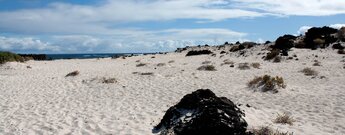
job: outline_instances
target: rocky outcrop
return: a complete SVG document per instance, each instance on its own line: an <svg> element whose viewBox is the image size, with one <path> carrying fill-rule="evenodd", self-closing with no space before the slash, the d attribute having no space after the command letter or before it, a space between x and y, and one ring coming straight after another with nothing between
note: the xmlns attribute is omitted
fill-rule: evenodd
<svg viewBox="0 0 345 135"><path fill-rule="evenodd" d="M294 47L294 42L297 37L292 35L285 35L280 37L279 37L276 41L273 47L273 48L278 49L283 51L281 52L287 53L287 52L290 48Z"/></svg>
<svg viewBox="0 0 345 135"><path fill-rule="evenodd" d="M200 89L192 93L185 95L178 104L169 108L161 121L153 130L154 133L168 134L185 135L247 135L252 133L246 132L247 128L247 122L242 118L244 114L232 101L224 97L217 97L211 90L207 89Z"/></svg>
<svg viewBox="0 0 345 135"><path fill-rule="evenodd" d="M323 27L314 27L310 29L306 32L304 40L305 46L305 48L315 49L320 48L324 48L328 46L328 45L337 41L337 38L333 35L335 34L339 31L336 29L325 26Z"/></svg>
<svg viewBox="0 0 345 135"><path fill-rule="evenodd" d="M213 53L209 50L201 50L199 51L190 51L185 55L188 56L201 55L206 55L211 54Z"/></svg>

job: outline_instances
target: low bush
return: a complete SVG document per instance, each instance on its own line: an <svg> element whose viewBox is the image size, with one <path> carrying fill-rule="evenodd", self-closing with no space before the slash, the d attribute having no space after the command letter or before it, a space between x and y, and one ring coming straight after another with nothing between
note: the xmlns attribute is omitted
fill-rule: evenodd
<svg viewBox="0 0 345 135"><path fill-rule="evenodd" d="M250 67L248 63L239 63L238 68L241 70L245 70L250 69Z"/></svg>
<svg viewBox="0 0 345 135"><path fill-rule="evenodd" d="M281 56L276 56L273 60L274 63L278 63L281 62L281 58L282 60Z"/></svg>
<svg viewBox="0 0 345 135"><path fill-rule="evenodd" d="M114 78L107 78L103 77L101 80L101 83L106 83L107 84L111 83L115 83L118 81Z"/></svg>
<svg viewBox="0 0 345 135"><path fill-rule="evenodd" d="M293 135L293 133L285 132L281 132L277 130L273 130L273 129L267 126L263 126L257 129L253 129L252 131L254 135Z"/></svg>
<svg viewBox="0 0 345 135"><path fill-rule="evenodd" d="M151 72L145 72L141 73L138 74L142 75L153 75L155 73Z"/></svg>
<svg viewBox="0 0 345 135"><path fill-rule="evenodd" d="M197 67L197 70L206 71L216 71L215 67L212 65L203 65L204 66L200 66L198 69Z"/></svg>
<svg viewBox="0 0 345 135"><path fill-rule="evenodd" d="M293 121L294 123L295 121L291 116L286 113L282 113L284 114L277 114L277 116L274 120L273 122L276 123L282 124L286 124L293 125Z"/></svg>
<svg viewBox="0 0 345 135"><path fill-rule="evenodd" d="M265 58L265 60L271 60L277 57L278 55L279 57L280 51L279 49L273 49L268 53L267 54Z"/></svg>
<svg viewBox="0 0 345 135"><path fill-rule="evenodd" d="M234 63L234 62L228 59L225 59L221 65L221 66L226 65L233 65Z"/></svg>
<svg viewBox="0 0 345 135"><path fill-rule="evenodd" d="M148 65L145 63L140 63L136 65L136 67L140 67Z"/></svg>
<svg viewBox="0 0 345 135"><path fill-rule="evenodd" d="M235 45L231 47L229 51L232 52L234 52L245 49L245 46L240 44L241 45Z"/></svg>
<svg viewBox="0 0 345 135"><path fill-rule="evenodd" d="M0 64L3 64L7 62L12 62L14 61L19 62L23 62L25 61L24 58L23 58L20 56L14 53L8 52L0 52Z"/></svg>
<svg viewBox="0 0 345 135"><path fill-rule="evenodd" d="M260 69L260 63L253 63L250 65L254 68Z"/></svg>
<svg viewBox="0 0 345 135"><path fill-rule="evenodd" d="M158 63L157 66L160 67L167 65L164 63Z"/></svg>
<svg viewBox="0 0 345 135"><path fill-rule="evenodd" d="M314 61L316 62L312 65L315 66L321 66L321 63L318 61Z"/></svg>
<svg viewBox="0 0 345 135"><path fill-rule="evenodd" d="M212 62L210 61L206 61L202 62L202 64L210 64Z"/></svg>
<svg viewBox="0 0 345 135"><path fill-rule="evenodd" d="M300 71L301 72L305 74L303 75L310 76L314 76L318 75L318 72L310 68L305 68Z"/></svg>
<svg viewBox="0 0 345 135"><path fill-rule="evenodd" d="M262 92L273 91L271 92L276 93L279 91L276 89L281 88L285 88L286 86L282 77L277 77L279 76L273 77L272 77L268 75L265 75L261 77L256 77L252 80L247 83L247 86L256 90L261 90Z"/></svg>

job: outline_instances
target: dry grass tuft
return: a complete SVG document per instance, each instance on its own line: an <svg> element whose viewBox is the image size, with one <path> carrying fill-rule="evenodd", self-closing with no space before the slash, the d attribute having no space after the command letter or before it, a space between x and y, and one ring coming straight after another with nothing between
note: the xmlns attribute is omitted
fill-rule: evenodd
<svg viewBox="0 0 345 135"><path fill-rule="evenodd" d="M202 64L211 64L213 62L209 61L206 61L202 62Z"/></svg>
<svg viewBox="0 0 345 135"><path fill-rule="evenodd" d="M254 134L255 135L293 135L293 133L285 132L281 132L277 130L273 130L273 129L267 126L263 126L257 129L253 129L252 131Z"/></svg>
<svg viewBox="0 0 345 135"><path fill-rule="evenodd" d="M281 56L276 56L273 60L274 63L278 63L281 62L281 58L282 60Z"/></svg>
<svg viewBox="0 0 345 135"><path fill-rule="evenodd" d="M148 65L145 63L140 63L136 65L136 67L140 67Z"/></svg>
<svg viewBox="0 0 345 135"><path fill-rule="evenodd" d="M138 74L142 75L154 75L154 73L152 72L145 72L141 73Z"/></svg>
<svg viewBox="0 0 345 135"><path fill-rule="evenodd" d="M310 68L305 68L299 72L305 73L304 74L304 75L309 76L317 76L318 74L318 72Z"/></svg>
<svg viewBox="0 0 345 135"><path fill-rule="evenodd" d="M250 88L258 89L264 92L271 91L275 93L279 92L278 91L277 88L285 88L286 86L282 77L277 77L279 76L273 77L272 77L268 75L265 75L261 77L256 77L252 80L247 83L247 86Z"/></svg>
<svg viewBox="0 0 345 135"><path fill-rule="evenodd" d="M321 66L321 63L320 62L316 62L312 65L315 66Z"/></svg>
<svg viewBox="0 0 345 135"><path fill-rule="evenodd" d="M286 113L282 113L284 114L277 114L277 116L274 120L273 122L276 123L282 124L286 124L293 125L293 121L294 123L295 121L291 116Z"/></svg>
<svg viewBox="0 0 345 135"><path fill-rule="evenodd" d="M101 83L109 84L112 83L117 83L117 80L114 78L107 78L103 77L102 79L101 77Z"/></svg>
<svg viewBox="0 0 345 135"><path fill-rule="evenodd" d="M66 75L65 77L68 77L73 76L71 77L79 75L81 73L77 70L72 72L71 72Z"/></svg>
<svg viewBox="0 0 345 135"><path fill-rule="evenodd" d="M265 58L265 60L271 60L277 57L278 55L279 57L280 51L279 49L273 49L268 53L267 54Z"/></svg>
<svg viewBox="0 0 345 135"><path fill-rule="evenodd" d="M254 68L260 69L260 63L253 63L250 65Z"/></svg>
<svg viewBox="0 0 345 135"><path fill-rule="evenodd" d="M250 69L249 63L239 63L238 69L239 68L241 70L245 70Z"/></svg>
<svg viewBox="0 0 345 135"><path fill-rule="evenodd" d="M167 65L164 63L158 63L157 66L160 67Z"/></svg>
<svg viewBox="0 0 345 135"><path fill-rule="evenodd" d="M221 65L221 66L226 65L233 65L234 63L234 62L228 59L224 60L222 64Z"/></svg>
<svg viewBox="0 0 345 135"><path fill-rule="evenodd" d="M197 67L197 70L206 71L216 71L215 67L212 65L203 65L204 66L200 66L198 69Z"/></svg>

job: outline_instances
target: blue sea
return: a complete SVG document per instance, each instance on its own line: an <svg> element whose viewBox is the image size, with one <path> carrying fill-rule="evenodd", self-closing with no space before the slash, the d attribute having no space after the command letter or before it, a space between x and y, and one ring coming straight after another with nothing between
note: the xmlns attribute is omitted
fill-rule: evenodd
<svg viewBox="0 0 345 135"><path fill-rule="evenodd" d="M48 60L66 59L83 59L100 58L106 58L120 56L136 55L140 55L147 54L145 53L97 53L93 54L46 54ZM148 54L152 54L153 53L146 53Z"/></svg>

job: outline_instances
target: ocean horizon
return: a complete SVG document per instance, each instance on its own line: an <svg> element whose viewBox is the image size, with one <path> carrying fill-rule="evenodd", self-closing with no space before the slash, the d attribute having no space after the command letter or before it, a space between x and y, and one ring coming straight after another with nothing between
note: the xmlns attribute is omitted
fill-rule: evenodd
<svg viewBox="0 0 345 135"><path fill-rule="evenodd" d="M118 57L120 56L137 55L152 54L154 53L79 53L77 54L45 54L47 59L50 60L67 59L85 59L102 58Z"/></svg>

